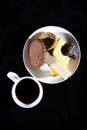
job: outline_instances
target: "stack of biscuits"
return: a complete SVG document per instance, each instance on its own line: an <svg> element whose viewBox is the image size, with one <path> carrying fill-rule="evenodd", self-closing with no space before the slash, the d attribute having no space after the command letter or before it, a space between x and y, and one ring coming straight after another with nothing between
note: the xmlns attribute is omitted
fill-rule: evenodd
<svg viewBox="0 0 87 130"><path fill-rule="evenodd" d="M57 38L55 35L55 34L48 32L43 32L39 37L39 39L43 40L47 50L54 58L55 56L56 61L57 61L66 69L68 69L68 65L70 60L70 57L63 54L61 50L62 48L66 43L66 41L62 38L61 37ZM53 77L60 75L59 74L56 70L53 69L55 68L51 68L53 67L49 64L48 64L50 72Z"/></svg>
<svg viewBox="0 0 87 130"><path fill-rule="evenodd" d="M59 74L62 78L67 79L71 74L70 69L69 71L70 62L72 61L71 58L74 60L78 59L79 55L79 51L78 47L75 43L71 42L69 44L69 42L67 43L64 38L60 37L57 37L54 33L50 32L39 32L41 33L37 33L32 39L30 44L29 45L29 56L30 62L33 67L39 67L43 65L44 63L48 63L47 64L49 68L50 73L52 77L59 76Z"/></svg>

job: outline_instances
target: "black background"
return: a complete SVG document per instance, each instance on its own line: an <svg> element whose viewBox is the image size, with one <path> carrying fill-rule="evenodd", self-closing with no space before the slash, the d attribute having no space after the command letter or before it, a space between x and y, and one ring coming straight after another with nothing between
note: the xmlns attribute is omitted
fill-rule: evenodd
<svg viewBox="0 0 87 130"><path fill-rule="evenodd" d="M86 10L86 3L83 1L58 0L11 0L5 1L7 0L1 0L0 3L0 126L3 130L5 127L9 129L20 129L20 128L24 130L36 128L37 129L46 129L50 128L55 129L75 129L87 130L87 93L86 89L87 61L87 50L86 46L87 42L86 27L87 22L86 17L87 19ZM77 39L79 43L81 50L81 61L78 69L75 74L71 78L64 82L59 84L54 85L50 85L42 83L44 92L43 98L39 104L35 107L31 109L24 109L17 106L13 101L11 95L11 90L13 83L12 81L8 79L6 75L9 71L13 71L17 73L21 77L29 74L25 68L23 63L22 54L24 44L26 40L31 33L37 29L49 25L60 26L70 31Z"/></svg>

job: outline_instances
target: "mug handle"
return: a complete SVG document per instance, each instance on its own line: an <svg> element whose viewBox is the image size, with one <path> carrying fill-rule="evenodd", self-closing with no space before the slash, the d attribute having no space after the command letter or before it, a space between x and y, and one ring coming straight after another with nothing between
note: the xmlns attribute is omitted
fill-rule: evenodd
<svg viewBox="0 0 87 130"><path fill-rule="evenodd" d="M7 77L13 81L14 83L21 78L14 72L11 71L7 73Z"/></svg>

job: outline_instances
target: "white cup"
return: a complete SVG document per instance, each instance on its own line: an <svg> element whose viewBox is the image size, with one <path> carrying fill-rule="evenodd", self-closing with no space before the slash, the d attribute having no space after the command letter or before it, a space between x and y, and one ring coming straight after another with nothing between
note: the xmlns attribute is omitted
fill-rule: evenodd
<svg viewBox="0 0 87 130"><path fill-rule="evenodd" d="M20 78L16 73L12 72L8 72L7 75L7 77L13 81L14 82L11 93L12 95L12 97L15 103L21 107L26 108L31 108L37 105L41 100L43 96L43 91L41 83L35 78L27 76Z"/></svg>

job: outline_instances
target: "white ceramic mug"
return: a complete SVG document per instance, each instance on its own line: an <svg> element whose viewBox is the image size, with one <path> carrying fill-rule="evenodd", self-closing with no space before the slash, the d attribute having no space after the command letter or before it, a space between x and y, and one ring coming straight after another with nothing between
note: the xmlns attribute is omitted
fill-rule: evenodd
<svg viewBox="0 0 87 130"><path fill-rule="evenodd" d="M7 77L13 81L14 83L12 88L12 92L10 93L12 93L12 97L15 103L21 107L26 108L31 108L37 105L41 100L43 96L43 89L41 83L35 78L27 76L20 78L16 73L12 72L8 72L7 75Z"/></svg>

